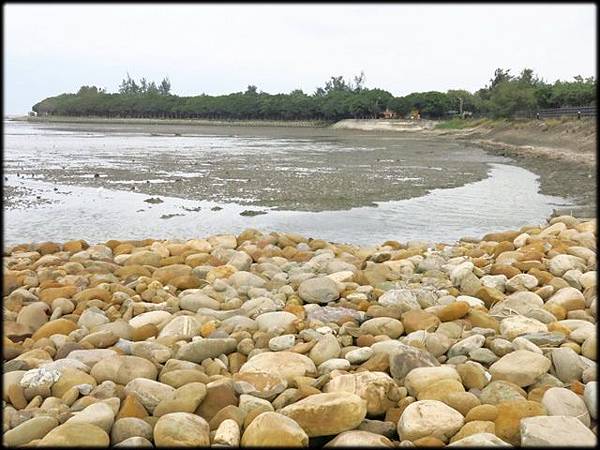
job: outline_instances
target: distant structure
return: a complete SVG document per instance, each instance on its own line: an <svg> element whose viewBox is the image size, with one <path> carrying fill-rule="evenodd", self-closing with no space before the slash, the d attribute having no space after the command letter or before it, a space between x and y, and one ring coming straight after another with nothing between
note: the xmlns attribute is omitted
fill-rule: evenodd
<svg viewBox="0 0 600 450"><path fill-rule="evenodd" d="M385 108L387 109L382 113L383 118L386 119L393 119L397 117L397 113L393 111L392 112L389 108Z"/></svg>
<svg viewBox="0 0 600 450"><path fill-rule="evenodd" d="M411 120L420 120L421 118L421 116L420 111L416 110L413 110L408 117Z"/></svg>
<svg viewBox="0 0 600 450"><path fill-rule="evenodd" d="M28 116L33 117L37 116L37 113L34 111L30 111L28 114Z"/></svg>

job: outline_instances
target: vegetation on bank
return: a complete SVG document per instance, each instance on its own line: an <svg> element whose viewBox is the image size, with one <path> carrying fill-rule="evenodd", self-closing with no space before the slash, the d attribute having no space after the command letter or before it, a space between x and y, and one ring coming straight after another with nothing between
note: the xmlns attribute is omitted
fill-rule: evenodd
<svg viewBox="0 0 600 450"><path fill-rule="evenodd" d="M310 95L298 89L286 94L270 94L258 91L257 86L248 86L245 92L214 96L204 94L196 96L179 96L172 94L170 81L166 78L160 83L150 82L143 78L138 82L127 76L121 84L118 93L109 93L94 86L82 86L76 94L63 94L45 99L31 107L38 115L122 118L162 118L226 120L272 120L319 121L330 122L348 118L376 118L393 113L398 117L405 117L419 113L421 117L435 119L445 118L462 112L494 118L512 117L517 111L533 111L537 109L596 105L596 81L594 77L586 78L577 75L573 81L556 81L551 84L538 77L529 69L525 69L517 76L510 75L510 70L497 69L488 85L474 93L464 90L459 90L420 92L398 97L382 89L364 87L364 73L347 82L342 76L333 77Z"/></svg>
<svg viewBox="0 0 600 450"><path fill-rule="evenodd" d="M574 118L567 117L549 118L545 118L541 120L531 119L520 119L492 118L481 117L483 118L476 118L466 119L454 118L442 121L435 125L435 129L444 130L454 130L467 129L479 127L492 129L500 127L509 126L514 129L519 129L532 124L538 125L544 128L549 129L565 124L575 124L579 126L583 125L587 127L589 123L595 122L595 118L585 118L581 121Z"/></svg>
<svg viewBox="0 0 600 450"><path fill-rule="evenodd" d="M453 118L439 123L434 127L437 129L446 129L450 130L471 128L483 125L493 125L497 120L487 118L469 119Z"/></svg>

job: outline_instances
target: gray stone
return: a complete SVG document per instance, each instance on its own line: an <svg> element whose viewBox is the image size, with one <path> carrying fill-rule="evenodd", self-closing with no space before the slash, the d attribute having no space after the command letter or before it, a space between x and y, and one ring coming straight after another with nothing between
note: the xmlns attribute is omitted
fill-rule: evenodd
<svg viewBox="0 0 600 450"><path fill-rule="evenodd" d="M190 311L195 312L200 308L208 308L216 310L220 309L220 304L217 300L213 299L202 293L199 292L187 295L186 295L179 300L179 305L181 309Z"/></svg>
<svg viewBox="0 0 600 450"><path fill-rule="evenodd" d="M564 343L566 339L565 335L561 333L555 332L540 332L536 333L529 333L521 335L521 337L528 340L539 347L557 347Z"/></svg>
<svg viewBox="0 0 600 450"><path fill-rule="evenodd" d="M521 419L520 425L521 441L521 445L525 447L558 446L595 446L597 440L594 433L577 419L570 416L535 416Z"/></svg>
<svg viewBox="0 0 600 450"><path fill-rule="evenodd" d="M597 381L591 381L586 384L584 391L584 401L588 409L590 415L595 421L597 418Z"/></svg>
<svg viewBox="0 0 600 450"><path fill-rule="evenodd" d="M448 351L447 356L450 358L456 356L463 355L467 355L474 350L480 348L484 345L485 341L485 337L481 335L473 335L461 340L452 346Z"/></svg>
<svg viewBox="0 0 600 450"><path fill-rule="evenodd" d="M579 396L569 389L558 387L552 387L544 393L541 403L546 408L548 415L555 416L571 416L580 420L585 426L590 427L590 416L586 404Z"/></svg>
<svg viewBox="0 0 600 450"><path fill-rule="evenodd" d="M550 360L542 355L524 350L517 350L504 356L489 368L493 380L505 380L516 384L521 387L531 385L542 375L548 372L551 364Z"/></svg>
<svg viewBox="0 0 600 450"><path fill-rule="evenodd" d="M420 400L412 403L408 405L401 416L397 426L398 434L401 439L407 439L413 441L420 438L430 436L436 437L444 441L448 441L464 424L464 418L459 412L440 401L434 400Z"/></svg>
<svg viewBox="0 0 600 450"><path fill-rule="evenodd" d="M141 437L131 437L124 440L117 444L114 444L114 447L154 447L151 441L145 438Z"/></svg>
<svg viewBox="0 0 600 450"><path fill-rule="evenodd" d="M489 349L485 348L477 348L479 349L472 350L469 354L469 359L487 365L493 364L495 362L499 359L497 355Z"/></svg>
<svg viewBox="0 0 600 450"><path fill-rule="evenodd" d="M335 281L327 277L319 277L315 278L311 278L304 281L299 285L298 294L302 300L308 303L328 303L337 300L339 297L339 293L337 285Z"/></svg>
<svg viewBox="0 0 600 450"><path fill-rule="evenodd" d="M200 363L204 360L210 358L215 358L223 354L228 354L236 351L237 345L237 341L232 338L216 339L200 339L183 345L177 352L176 358L179 359Z"/></svg>
<svg viewBox="0 0 600 450"><path fill-rule="evenodd" d="M405 378L408 373L412 370L419 367L433 367L440 366L439 361L428 352L419 349L402 343L398 350L393 351L390 356L390 372L392 376L396 381L400 381Z"/></svg>
<svg viewBox="0 0 600 450"><path fill-rule="evenodd" d="M268 346L271 351L279 351L286 350L292 347L295 343L295 336L292 334L285 335L274 337L269 340Z"/></svg>
<svg viewBox="0 0 600 450"><path fill-rule="evenodd" d="M305 308L308 321L316 320L324 323L335 322L345 317L351 318L359 322L364 321L366 316L364 312L348 308L335 306L324 306L316 308Z"/></svg>
<svg viewBox="0 0 600 450"><path fill-rule="evenodd" d="M568 383L574 380L580 380L584 369L584 367L578 355L573 349L565 347L554 349L550 352L549 356L552 362L551 372L559 378L562 382Z"/></svg>
<svg viewBox="0 0 600 450"><path fill-rule="evenodd" d="M448 443L448 447L484 447L507 446L511 446L510 444L502 440L493 434L483 432L485 433L476 433L455 441L449 444Z"/></svg>
<svg viewBox="0 0 600 450"><path fill-rule="evenodd" d="M368 360L373 354L373 350L369 347L362 347L357 349L349 351L344 357L352 364L360 364Z"/></svg>
<svg viewBox="0 0 600 450"><path fill-rule="evenodd" d="M113 425L116 412L113 409L109 404L103 402L99 402L90 405L74 415L65 423L85 423L97 426L108 433Z"/></svg>
<svg viewBox="0 0 600 450"><path fill-rule="evenodd" d="M175 390L172 386L162 383L144 378L136 378L127 383L124 390L125 394L134 394L140 402L148 411L152 413L154 409L161 401L171 397Z"/></svg>
<svg viewBox="0 0 600 450"><path fill-rule="evenodd" d="M421 306L418 301L416 296L410 289L392 289L387 291L381 296L378 299L378 303L384 306L398 306L402 308L401 313L405 312L409 310L420 310Z"/></svg>
<svg viewBox="0 0 600 450"><path fill-rule="evenodd" d="M126 417L120 419L115 422L111 430L110 437L111 435L111 444L113 445L134 437L141 437L151 441L152 437L152 426L142 419L135 417Z"/></svg>
<svg viewBox="0 0 600 450"><path fill-rule="evenodd" d="M396 424L393 422L377 420L364 419L360 425L359 424L358 430L368 431L374 433L382 435L390 439L392 439L397 435Z"/></svg>

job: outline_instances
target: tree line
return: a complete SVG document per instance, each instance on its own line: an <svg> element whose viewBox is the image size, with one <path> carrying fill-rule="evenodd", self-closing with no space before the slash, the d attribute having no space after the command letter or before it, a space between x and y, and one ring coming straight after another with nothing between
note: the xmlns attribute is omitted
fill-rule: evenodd
<svg viewBox="0 0 600 450"><path fill-rule="evenodd" d="M512 75L509 70L497 69L487 85L473 93L466 90L459 90L419 92L397 97L382 89L365 87L365 78L363 73L349 81L340 76L332 77L312 94L308 94L298 89L286 94L271 94L259 91L256 86L251 85L243 92L213 96L204 94L195 96L178 96L171 93L171 84L167 76L158 84L143 78L136 82L129 75L121 82L118 93L109 93L95 86L82 86L76 94L64 94L47 98L31 107L38 115L89 116L128 118L155 118L277 120L312 120L335 121L347 118L379 118L386 111L395 113L398 117L406 117L418 113L424 118L440 119L463 111L474 115L494 117L510 117L518 111L534 111L538 109L572 106L587 106L596 104L596 81L594 77L584 78L578 75L571 81L557 81L549 83L535 75L531 69L524 69L517 75Z"/></svg>

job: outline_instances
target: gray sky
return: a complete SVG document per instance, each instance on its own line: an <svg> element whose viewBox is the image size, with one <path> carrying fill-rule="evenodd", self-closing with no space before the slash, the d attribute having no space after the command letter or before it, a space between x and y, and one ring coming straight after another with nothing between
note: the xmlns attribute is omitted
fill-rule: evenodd
<svg viewBox="0 0 600 450"><path fill-rule="evenodd" d="M332 75L354 76L364 69L367 87L379 87L399 96L418 91L464 88L473 91L486 84L497 67L510 68L514 74L527 66L549 81L571 78L575 75L592 76L596 71L596 6L592 3L571 5L520 5L516 4L460 5L427 4L333 5L196 5L190 4L166 5L48 5L5 5L4 48L4 109L7 114L24 113L36 102L46 97L76 91L82 85L96 85L114 92L127 71L136 79L143 76L158 82L165 74L171 78L173 92L180 95L219 94L242 91L251 83L268 93L288 92L299 87L310 94Z"/></svg>

